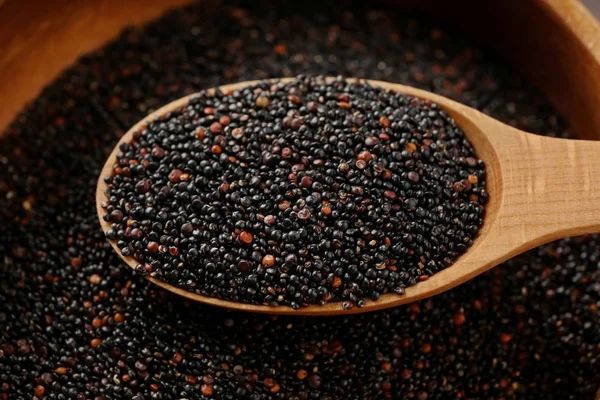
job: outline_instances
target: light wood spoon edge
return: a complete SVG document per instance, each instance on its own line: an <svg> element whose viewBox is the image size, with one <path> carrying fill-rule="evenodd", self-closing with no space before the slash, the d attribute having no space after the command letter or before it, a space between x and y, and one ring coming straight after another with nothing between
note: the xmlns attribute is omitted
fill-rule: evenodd
<svg viewBox="0 0 600 400"><path fill-rule="evenodd" d="M450 266L426 280L406 289L404 296L393 293L383 294L377 301L367 300L364 307L344 310L340 302L331 302L324 305L312 305L296 310L286 306L275 306L238 303L193 293L148 276L148 280L164 289L191 300L224 308L256 313L323 316L352 314L373 311L413 302L448 290L484 272L516 255L556 239L600 231L600 142L560 139L540 136L524 132L502 123L476 110L444 97L416 88L382 81L359 79L372 85L438 103L454 119L473 145L477 156L485 162L487 175L486 188L490 196L482 227L472 246ZM104 210L100 204L106 200L107 186L103 178L111 174L121 142L131 142L133 132L143 129L151 121L187 105L193 94L170 103L145 117L122 136L108 158L100 174L96 194L96 207L101 226L105 233L111 224L103 220ZM218 87L224 92L231 92L261 81L247 81ZM115 241L108 241L130 267L134 268L138 263L132 256L123 256ZM295 78L285 78L278 81L286 82Z"/></svg>

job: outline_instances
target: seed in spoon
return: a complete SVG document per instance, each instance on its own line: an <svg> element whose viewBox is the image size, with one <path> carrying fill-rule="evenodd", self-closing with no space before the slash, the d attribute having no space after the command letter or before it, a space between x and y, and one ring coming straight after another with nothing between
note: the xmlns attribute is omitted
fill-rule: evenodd
<svg viewBox="0 0 600 400"><path fill-rule="evenodd" d="M361 83L350 83L340 79L329 82L317 78L301 77L288 83L263 82L232 93L199 92L187 105L188 112L174 113L161 122L150 122L134 141L122 147L113 170L126 169L132 159L138 166L130 176L115 175L110 179L108 206L124 214L121 222L107 214L120 249L143 265L152 265L151 276L184 289L237 302L298 307L341 300L345 309L364 306L364 298L377 299L386 292L400 293L450 265L470 245L481 224L485 200L485 170L462 131L437 105ZM212 106L212 114L198 117L192 110L202 110ZM153 251L156 241L170 248L167 252ZM152 148L165 151L161 159L152 158ZM198 142L197 131L204 131L203 142Z"/></svg>

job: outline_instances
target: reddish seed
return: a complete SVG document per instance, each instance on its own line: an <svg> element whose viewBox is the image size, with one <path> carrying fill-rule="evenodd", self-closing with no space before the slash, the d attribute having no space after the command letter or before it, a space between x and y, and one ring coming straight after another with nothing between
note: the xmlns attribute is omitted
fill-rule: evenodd
<svg viewBox="0 0 600 400"><path fill-rule="evenodd" d="M401 377L406 380L410 379L412 375L412 371L411 370L404 368L401 373Z"/></svg>
<svg viewBox="0 0 600 400"><path fill-rule="evenodd" d="M351 104L346 102L338 102L337 104L339 108L346 110L349 110L351 108Z"/></svg>
<svg viewBox="0 0 600 400"><path fill-rule="evenodd" d="M238 270L244 273L249 271L250 269L250 263L246 260L243 259L238 262Z"/></svg>
<svg viewBox="0 0 600 400"><path fill-rule="evenodd" d="M102 280L102 278L101 276L97 274L94 274L90 276L89 280L90 284L95 285L99 284Z"/></svg>
<svg viewBox="0 0 600 400"><path fill-rule="evenodd" d="M464 314L462 313L457 313L453 315L453 321L455 325L459 326L465 323L466 322L466 318Z"/></svg>
<svg viewBox="0 0 600 400"><path fill-rule="evenodd" d="M45 389L44 386L39 385L34 388L34 396L39 397L37 398L41 398L43 397L45 393Z"/></svg>
<svg viewBox="0 0 600 400"><path fill-rule="evenodd" d="M200 388L200 390L204 396L205 396L209 397L213 395L214 391L212 385L202 385Z"/></svg>
<svg viewBox="0 0 600 400"><path fill-rule="evenodd" d="M161 159L165 154L165 150L163 149L159 146L154 146L151 152L152 156L158 159Z"/></svg>
<svg viewBox="0 0 600 400"><path fill-rule="evenodd" d="M282 149L281 154L282 158L289 158L291 157L293 153L291 149L287 147Z"/></svg>
<svg viewBox="0 0 600 400"><path fill-rule="evenodd" d="M343 346L341 342L337 340L333 340L328 344L327 349L330 353L336 353L342 350Z"/></svg>
<svg viewBox="0 0 600 400"><path fill-rule="evenodd" d="M204 111L204 114L209 115L213 115L215 110L214 109L213 107L205 107L203 111Z"/></svg>
<svg viewBox="0 0 600 400"><path fill-rule="evenodd" d="M102 342L101 339L97 338L93 338L90 343L92 347L93 348L97 348L101 343Z"/></svg>
<svg viewBox="0 0 600 400"><path fill-rule="evenodd" d="M372 158L372 154L368 151L362 151L358 154L357 158L360 160L362 160L368 163Z"/></svg>
<svg viewBox="0 0 600 400"><path fill-rule="evenodd" d="M275 384L274 380L271 378L265 378L263 382L264 386L268 389L271 389Z"/></svg>
<svg viewBox="0 0 600 400"><path fill-rule="evenodd" d="M332 281L332 287L335 288L340 287L342 283L342 279L340 277L336 276L335 275Z"/></svg>
<svg viewBox="0 0 600 400"><path fill-rule="evenodd" d="M267 254L269 255L265 255L262 259L262 265L266 267L270 267L270 266L274 265L275 261L275 257L273 255Z"/></svg>
<svg viewBox="0 0 600 400"><path fill-rule="evenodd" d="M219 186L219 191L223 193L227 193L230 187L229 183L225 183L227 182L223 183Z"/></svg>
<svg viewBox="0 0 600 400"><path fill-rule="evenodd" d="M308 375L307 371L303 369L299 369L296 374L297 378L301 380L304 380L307 376Z"/></svg>
<svg viewBox="0 0 600 400"><path fill-rule="evenodd" d="M389 199L391 200L395 200L397 197L396 193L390 190L386 190L384 193L384 196Z"/></svg>
<svg viewBox="0 0 600 400"><path fill-rule="evenodd" d="M414 153L417 149L417 145L411 142L405 146L405 150L406 150L412 153L413 151Z"/></svg>
<svg viewBox="0 0 600 400"><path fill-rule="evenodd" d="M326 205L321 208L321 213L326 216L330 215L332 210L331 209L328 205Z"/></svg>
<svg viewBox="0 0 600 400"><path fill-rule="evenodd" d="M196 131L196 138L201 141L204 140L205 136L205 129L203 128L198 128Z"/></svg>
<svg viewBox="0 0 600 400"><path fill-rule="evenodd" d="M350 98L350 95L347 93L344 92L336 94L336 98L337 100L343 102L349 102Z"/></svg>
<svg viewBox="0 0 600 400"><path fill-rule="evenodd" d="M301 98L296 95L289 95L288 98L288 100L292 103L296 104L300 104L301 102Z"/></svg>
<svg viewBox="0 0 600 400"><path fill-rule="evenodd" d="M222 126L226 126L230 124L231 122L231 118L228 116L222 116L219 118L219 122Z"/></svg>
<svg viewBox="0 0 600 400"><path fill-rule="evenodd" d="M468 191L472 188L472 184L471 183L468 179L465 179L461 181L464 189L462 190L467 191Z"/></svg>
<svg viewBox="0 0 600 400"><path fill-rule="evenodd" d="M173 183L178 183L180 180L180 176L181 176L183 172L182 171L178 169L173 169L168 176L169 181Z"/></svg>
<svg viewBox="0 0 600 400"><path fill-rule="evenodd" d="M120 313L116 313L114 317L114 321L117 323L122 323L124 320L124 315Z"/></svg>
<svg viewBox="0 0 600 400"><path fill-rule="evenodd" d="M476 175L472 175L472 174L468 176L468 181L472 184L474 185L478 183L478 177Z"/></svg>
<svg viewBox="0 0 600 400"><path fill-rule="evenodd" d="M147 246L147 251L151 253L154 253L158 251L159 245L157 242L149 242Z"/></svg>
<svg viewBox="0 0 600 400"><path fill-rule="evenodd" d="M80 267L82 263L82 259L79 257L74 257L76 258L72 258L70 263L73 268L78 268Z"/></svg>
<svg viewBox="0 0 600 400"><path fill-rule="evenodd" d="M386 128L390 127L391 123L391 122L388 117L382 116L381 116L379 120L379 123L381 127Z"/></svg>
<svg viewBox="0 0 600 400"><path fill-rule="evenodd" d="M222 128L222 127L221 123L217 122L213 122L210 126L209 130L213 133L217 133L221 132Z"/></svg>
<svg viewBox="0 0 600 400"><path fill-rule="evenodd" d="M240 242L247 245L251 244L253 240L253 238L252 234L246 231L242 231L239 236Z"/></svg>
<svg viewBox="0 0 600 400"><path fill-rule="evenodd" d="M392 368L392 364L391 363L386 361L387 362L382 363L381 369L383 373L387 373L391 372Z"/></svg>
<svg viewBox="0 0 600 400"><path fill-rule="evenodd" d="M289 208L291 204L290 203L289 201L281 201L278 206L279 210L283 211Z"/></svg>
<svg viewBox="0 0 600 400"><path fill-rule="evenodd" d="M276 385L272 385L274 386L270 388L270 392L273 393L278 393L280 389L280 385L278 384L274 384Z"/></svg>
<svg viewBox="0 0 600 400"><path fill-rule="evenodd" d="M222 153L222 147L216 144L212 146L211 150L213 153L218 155Z"/></svg>
<svg viewBox="0 0 600 400"><path fill-rule="evenodd" d="M138 228L135 228L131 230L130 237L137 240L138 239L139 239L143 236L143 232Z"/></svg>
<svg viewBox="0 0 600 400"><path fill-rule="evenodd" d="M98 327L99 329L102 325L102 319L100 318L94 318L92 322L92 326L97 329Z"/></svg>
<svg viewBox="0 0 600 400"><path fill-rule="evenodd" d="M462 181L458 181L460 182L455 182L453 185L453 189L457 192L463 192L465 189L463 184Z"/></svg>
<svg viewBox="0 0 600 400"><path fill-rule="evenodd" d="M500 336L500 342L504 344L505 344L509 343L512 339L512 335L511 335L507 333L502 333Z"/></svg>
<svg viewBox="0 0 600 400"><path fill-rule="evenodd" d="M431 352L431 350L432 346L428 343L424 343L421 348L422 352L427 354Z"/></svg>
<svg viewBox="0 0 600 400"><path fill-rule="evenodd" d="M303 176L300 182L300 183L303 187L307 188L311 187L313 182L311 177L307 176Z"/></svg>
<svg viewBox="0 0 600 400"><path fill-rule="evenodd" d="M276 44L273 49L275 54L281 55L285 54L287 52L287 48L285 44Z"/></svg>
<svg viewBox="0 0 600 400"><path fill-rule="evenodd" d="M182 362L184 358L182 354L178 352L173 356L173 361L176 363L180 363Z"/></svg>
<svg viewBox="0 0 600 400"><path fill-rule="evenodd" d="M59 367L55 369L54 372L59 375L65 375L67 373L67 369L64 367Z"/></svg>

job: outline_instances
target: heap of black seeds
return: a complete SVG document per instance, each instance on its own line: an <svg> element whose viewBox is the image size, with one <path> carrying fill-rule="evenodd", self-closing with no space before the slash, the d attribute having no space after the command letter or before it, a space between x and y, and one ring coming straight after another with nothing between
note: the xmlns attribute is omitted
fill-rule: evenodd
<svg viewBox="0 0 600 400"><path fill-rule="evenodd" d="M324 318L274 317L230 312L192 303L158 289L128 269L106 240L95 214L95 185L101 168L118 136L153 109L185 94L223 83L303 73L356 76L401 82L431 90L476 107L518 128L566 137L565 126L543 98L501 62L451 30L423 18L368 4L320 1L316 10L303 2L243 2L244 6L207 8L207 1L170 14L141 30L130 30L104 49L87 56L62 75L1 134L0 151L0 399L187 399L274 399L317 400L444 399L592 400L600 384L600 247L597 235L561 240L526 253L453 290L414 304L363 315Z"/></svg>
<svg viewBox="0 0 600 400"><path fill-rule="evenodd" d="M300 306L344 299L343 307L362 306L366 295L376 301L385 292L400 292L446 267L471 244L481 224L486 195L485 170L463 133L438 105L362 83L350 83L340 78L328 83L323 78L299 77L287 83L263 82L229 94L202 91L186 106L134 133L131 143L122 143L112 175L104 178L108 185L105 221L112 223L105 236L116 241L123 255L136 258L139 272L195 292L234 301L265 304Z"/></svg>

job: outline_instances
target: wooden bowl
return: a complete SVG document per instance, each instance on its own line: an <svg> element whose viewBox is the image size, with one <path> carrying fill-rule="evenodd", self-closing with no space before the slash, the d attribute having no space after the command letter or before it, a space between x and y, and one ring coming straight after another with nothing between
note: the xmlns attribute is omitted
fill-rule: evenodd
<svg viewBox="0 0 600 400"><path fill-rule="evenodd" d="M585 139L600 138L600 115L597 111L600 100L600 24L578 0L507 0L497 1L463 0L446 1L430 0L386 0L405 8L416 8L433 14L458 26L497 51L511 62L550 99L554 106L567 118L574 133ZM99 47L115 37L125 26L143 24L171 8L188 3L194 0L0 0L0 133L30 99L35 98L41 89L81 55Z"/></svg>
<svg viewBox="0 0 600 400"><path fill-rule="evenodd" d="M600 60L600 25L578 0L507 0L497 1L463 0L446 1L432 0L387 0L403 7L417 8L437 15L462 28L470 35L477 38L500 53L544 92L556 108L567 118L574 133L581 138L600 139ZM43 87L55 79L58 74L83 54L101 46L116 36L126 25L141 24L154 18L170 8L187 3L192 0L0 0L0 132L30 100L36 97Z"/></svg>

